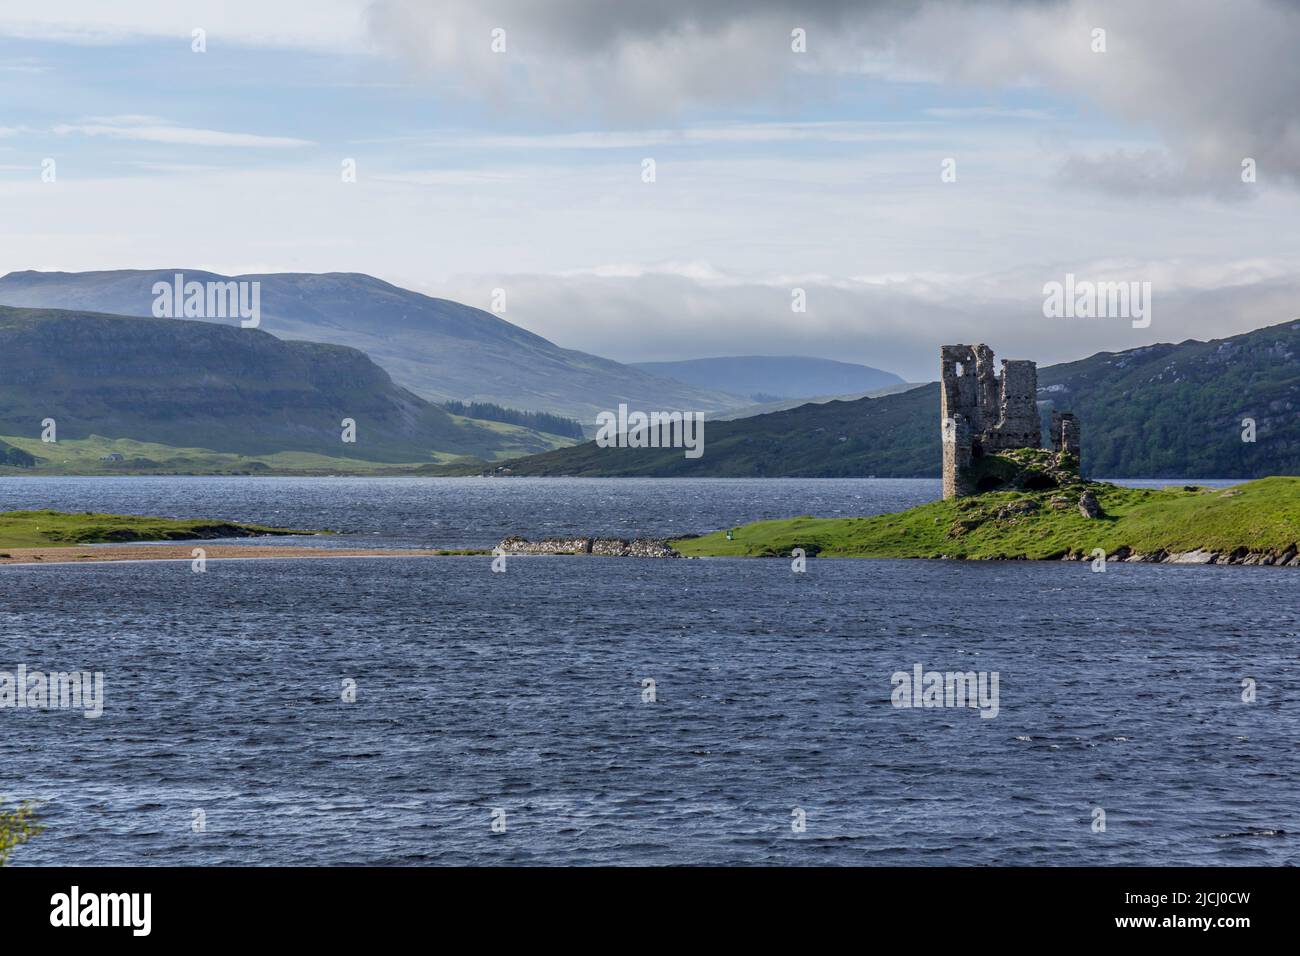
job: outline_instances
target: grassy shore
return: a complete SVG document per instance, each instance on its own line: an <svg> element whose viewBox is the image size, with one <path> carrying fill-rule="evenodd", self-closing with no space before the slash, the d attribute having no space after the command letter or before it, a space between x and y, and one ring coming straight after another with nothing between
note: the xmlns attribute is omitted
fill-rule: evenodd
<svg viewBox="0 0 1300 956"><path fill-rule="evenodd" d="M1232 555L1293 553L1300 538L1300 477L1269 477L1225 489L1186 488L1134 489L1096 482L1081 483L1068 495L1057 489L1038 492L998 492L930 503L896 514L859 518L825 519L808 516L749 524L735 529L729 541L725 531L669 542L685 556L784 556L799 546L809 554L831 557L995 559L1056 559L1087 556L1100 547L1110 556L1142 555L1154 557L1202 552ZM1093 492L1103 511L1103 517L1085 518L1078 509L1079 486Z"/></svg>
<svg viewBox="0 0 1300 956"><path fill-rule="evenodd" d="M487 466L485 462L460 456L431 452L428 461L381 462L295 451L250 455L217 452L201 448L185 448L125 439L90 438L61 440L56 444L44 444L37 438L0 435L0 442L26 452L38 459L35 467L0 466L0 476L99 475L220 475L309 476L344 475L371 476L417 474L439 475L445 471L477 473ZM122 456L122 461L103 461L114 454Z"/></svg>
<svg viewBox="0 0 1300 956"><path fill-rule="evenodd" d="M315 533L258 525L197 519L187 520L94 513L67 513L49 510L0 512L0 548L67 547L86 544L252 537L260 535L294 535Z"/></svg>
<svg viewBox="0 0 1300 956"><path fill-rule="evenodd" d="M477 475L492 468L492 463L473 456L431 451L426 459L409 461L377 461L301 451L284 451L254 455L220 452L198 447L180 447L123 438L110 439L99 436L77 439L63 439L54 445L29 436L0 435L0 476L99 475L214 475L315 476ZM529 441L542 440L557 448L575 443L571 438L532 431L517 425L452 416L452 421L500 433L504 446L492 460L502 461L528 454ZM28 467L5 462L5 445L29 454L36 461ZM122 460L103 460L118 455Z"/></svg>

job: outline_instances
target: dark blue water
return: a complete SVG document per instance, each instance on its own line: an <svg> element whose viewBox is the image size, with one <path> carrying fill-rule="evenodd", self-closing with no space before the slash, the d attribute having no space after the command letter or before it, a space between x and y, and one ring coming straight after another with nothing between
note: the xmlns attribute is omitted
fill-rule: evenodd
<svg viewBox="0 0 1300 956"><path fill-rule="evenodd" d="M314 541L324 546L486 547L513 533L532 538L569 535L622 536L669 536L708 531L745 522L810 514L833 517L901 510L939 497L940 481L927 479L710 479L676 480L644 479L345 478L71 477L37 479L0 477L0 511L45 508L182 517L207 517L344 533L342 537Z"/></svg>
<svg viewBox="0 0 1300 956"><path fill-rule="evenodd" d="M1097 575L1085 564L814 561L798 576L786 561L512 558L501 575L483 558L211 562L203 575L180 563L0 568L0 668L103 670L107 704L97 720L70 711L0 710L0 799L41 798L47 831L15 853L14 864L444 863L1123 864L1296 863L1300 858L1297 575L1292 569L1115 565ZM466 483L461 513L430 492L450 537L425 537L416 494L381 487L350 507L361 532L401 524L400 540L482 543L513 530L651 531L700 511L729 521L868 503L862 510L927 490L880 482L735 483L649 482L600 490L622 504L586 504L582 482ZM344 514L328 479L276 497L265 480L195 479L165 508L117 478L27 484L47 505L267 519L255 510L279 506L284 516ZM999 716L987 720L971 709L894 709L890 676L919 662L927 669L999 672ZM532 487L552 512L523 529ZM1258 681L1256 703L1241 701L1244 677ZM344 678L357 681L356 702L341 700ZM807 832L791 831L793 810L805 811ZM643 679L654 679L657 701L642 702ZM506 833L492 833L493 811L505 812ZM1106 832L1092 832L1095 809L1106 811ZM822 495L822 507L799 507L805 493ZM206 814L205 832L192 832L195 809ZM3 508L17 506L6 482Z"/></svg>

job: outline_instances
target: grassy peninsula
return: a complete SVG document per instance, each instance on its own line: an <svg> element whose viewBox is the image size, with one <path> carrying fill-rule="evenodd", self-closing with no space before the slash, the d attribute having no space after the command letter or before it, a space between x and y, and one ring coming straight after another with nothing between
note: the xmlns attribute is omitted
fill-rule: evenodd
<svg viewBox="0 0 1300 956"><path fill-rule="evenodd" d="M194 519L188 520L96 513L67 513L50 510L26 510L0 513L0 548L67 547L89 544L142 542L251 537L263 535L290 535L315 533L250 524Z"/></svg>
<svg viewBox="0 0 1300 956"><path fill-rule="evenodd" d="M1300 477L1270 477L1223 489L1183 486L1160 489L1135 489L1083 480L1044 490L1007 490L929 503L900 513L858 518L824 519L807 516L749 524L732 530L731 541L724 531L669 542L685 557L786 556L795 548L824 557L997 559L1053 560L1090 557L1100 547L1113 559L1207 563L1283 564L1300 563ZM1086 518L1078 502L1089 491L1100 507L1100 515Z"/></svg>

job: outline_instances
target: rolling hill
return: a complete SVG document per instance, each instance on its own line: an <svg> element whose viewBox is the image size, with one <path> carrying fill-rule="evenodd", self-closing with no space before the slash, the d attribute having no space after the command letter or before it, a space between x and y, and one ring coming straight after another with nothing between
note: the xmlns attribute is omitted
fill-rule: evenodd
<svg viewBox="0 0 1300 956"><path fill-rule="evenodd" d="M169 269L90 272L13 272L0 278L0 304L21 307L68 309L152 317L154 282L172 283L175 273L197 282L244 280L260 282L261 330L281 338L345 345L364 351L389 372L397 383L430 401L457 400L494 403L513 408L559 414L592 425L596 414L625 402L634 407L709 411L747 404L733 396L668 380L629 366L559 346L483 310L406 290L370 276L359 274L258 274L229 277L199 270ZM238 326L239 319L204 319Z"/></svg>
<svg viewBox="0 0 1300 956"><path fill-rule="evenodd" d="M862 398L876 398L899 393L922 386L926 383L912 383L905 382L861 392L847 394L821 395L800 398L784 399L709 414L708 418L712 421L725 421L792 409L808 403L820 404L835 401L855 401Z"/></svg>
<svg viewBox="0 0 1300 956"><path fill-rule="evenodd" d="M911 477L938 473L938 386L933 384L884 398L806 404L790 410L731 421L706 421L703 456L687 460L680 449L601 448L591 442L506 463L514 475L709 477Z"/></svg>
<svg viewBox="0 0 1300 956"><path fill-rule="evenodd" d="M1081 420L1083 470L1089 475L1136 478L1247 478L1300 473L1300 321L1293 321L1224 339L1155 345L1093 357L1039 369L1039 406L1046 419L1053 408L1073 410ZM703 457L686 460L679 449L600 449L592 442L508 463L515 475L933 477L940 472L939 388L936 382L890 396L814 404L740 420L707 422ZM1244 418L1255 421L1256 442L1242 441Z"/></svg>
<svg viewBox="0 0 1300 956"><path fill-rule="evenodd" d="M0 307L0 431L9 449L21 440L25 452L47 458L64 456L66 443L102 439L126 439L166 446L252 456L296 452L376 462L428 463L462 455L495 457L506 451L542 450L565 441L519 428L457 417L394 384L389 375L357 349L311 342L283 341L263 331L199 322L136 318L80 312ZM45 419L54 419L58 444L40 442ZM356 420L356 443L343 443L342 419Z"/></svg>
<svg viewBox="0 0 1300 956"><path fill-rule="evenodd" d="M817 358L790 356L738 356L659 362L632 363L634 367L649 373L697 387L720 390L742 397L755 404L786 399L810 398L864 392L904 383L900 376L864 365Z"/></svg>

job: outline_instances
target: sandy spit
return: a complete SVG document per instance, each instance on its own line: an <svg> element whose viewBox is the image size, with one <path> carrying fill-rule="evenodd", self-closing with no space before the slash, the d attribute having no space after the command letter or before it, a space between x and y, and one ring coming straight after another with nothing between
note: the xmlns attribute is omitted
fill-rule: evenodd
<svg viewBox="0 0 1300 956"><path fill-rule="evenodd" d="M337 548L267 545L222 545L198 542L173 545L113 545L24 548L0 548L0 565L15 564L54 564L90 562L192 560L194 548L203 548L206 560L239 559L311 559L373 557L429 557L447 553L431 549L385 549Z"/></svg>

